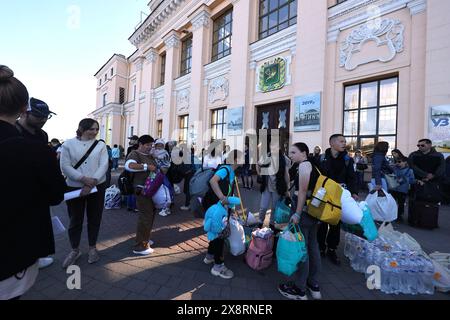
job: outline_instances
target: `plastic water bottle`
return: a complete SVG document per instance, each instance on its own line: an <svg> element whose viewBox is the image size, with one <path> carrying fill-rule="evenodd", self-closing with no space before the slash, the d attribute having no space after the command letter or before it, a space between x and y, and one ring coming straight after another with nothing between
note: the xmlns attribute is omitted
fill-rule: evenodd
<svg viewBox="0 0 450 320"><path fill-rule="evenodd" d="M390 282L391 274L389 265L390 261L389 256L385 255L381 264L381 291L388 294L391 293Z"/></svg>
<svg viewBox="0 0 450 320"><path fill-rule="evenodd" d="M313 201L312 199L311 204L312 205L316 207L319 207L321 203L321 199L322 201L325 196L326 192L326 189L322 187L321 187L313 197Z"/></svg>
<svg viewBox="0 0 450 320"><path fill-rule="evenodd" d="M421 270L421 282L422 282L421 291L422 294L430 294L430 295L434 294L434 286L433 281L434 271L434 266L431 260L427 259L424 257L419 257L421 262L422 269Z"/></svg>

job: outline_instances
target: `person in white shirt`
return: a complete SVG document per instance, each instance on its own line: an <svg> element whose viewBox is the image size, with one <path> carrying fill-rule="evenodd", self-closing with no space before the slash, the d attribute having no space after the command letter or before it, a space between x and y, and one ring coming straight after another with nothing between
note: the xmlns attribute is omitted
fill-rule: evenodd
<svg viewBox="0 0 450 320"><path fill-rule="evenodd" d="M106 174L109 164L109 158L106 146L103 142L99 142L95 139L99 130L99 126L98 122L92 119L85 119L80 122L77 132L77 137L66 141L62 147L60 164L63 174L67 177L66 182L68 186L68 191L72 191L81 189L81 196L72 200L67 201L68 212L70 219L70 225L68 231L71 244L72 250L63 262L63 269L75 263L81 255L79 247L82 230L85 211L87 211L89 248L88 259L88 263L94 263L100 259L96 248L96 244L100 228L104 204L104 197L106 186ZM86 159L76 168L80 161L94 144L96 145ZM91 190L97 186L97 192L91 194Z"/></svg>
<svg viewBox="0 0 450 320"><path fill-rule="evenodd" d="M203 168L206 169L216 169L219 165L223 163L223 158L221 154L217 154L216 156L216 150L214 147L209 154L208 151L207 151L203 158Z"/></svg>

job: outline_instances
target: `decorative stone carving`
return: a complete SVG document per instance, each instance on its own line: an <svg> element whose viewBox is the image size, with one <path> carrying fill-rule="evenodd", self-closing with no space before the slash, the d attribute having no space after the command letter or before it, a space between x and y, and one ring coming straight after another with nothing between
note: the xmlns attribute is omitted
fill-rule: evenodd
<svg viewBox="0 0 450 320"><path fill-rule="evenodd" d="M135 61L136 71L141 71L143 66L144 59L141 57L137 58Z"/></svg>
<svg viewBox="0 0 450 320"><path fill-rule="evenodd" d="M150 49L146 55L145 57L148 63L155 63L157 60L158 56L157 52L153 49Z"/></svg>
<svg viewBox="0 0 450 320"><path fill-rule="evenodd" d="M214 79L210 82L208 90L208 100L210 104L214 103L216 101L220 100L224 100L228 97L229 93L229 80L224 77L221 77Z"/></svg>
<svg viewBox="0 0 450 320"><path fill-rule="evenodd" d="M209 13L205 11L202 11L196 15L191 21L193 30L194 31L202 27L208 28L209 27L210 17Z"/></svg>
<svg viewBox="0 0 450 320"><path fill-rule="evenodd" d="M163 117L164 105L164 98L160 98L156 100L156 116L159 120L160 119Z"/></svg>
<svg viewBox="0 0 450 320"><path fill-rule="evenodd" d="M285 109L283 110L279 110L279 122L278 129L284 128L288 128L287 127L286 121L287 123L287 118L286 113L287 115L287 110Z"/></svg>
<svg viewBox="0 0 450 320"><path fill-rule="evenodd" d="M168 49L173 48L179 47L179 46L181 42L179 36L172 34L165 40L165 44Z"/></svg>
<svg viewBox="0 0 450 320"><path fill-rule="evenodd" d="M190 97L190 90L188 89L183 89L185 90L180 90L177 94L177 112L180 113L184 112L189 111Z"/></svg>
<svg viewBox="0 0 450 320"><path fill-rule="evenodd" d="M351 71L355 69L360 65L376 61L387 62L393 60L397 53L403 52L403 46L404 38L403 34L404 30L404 25L398 19L383 19L379 24L375 23L375 20L370 21L352 31L345 41L341 43L340 52L340 67L344 67L346 70ZM375 41L378 47L385 46L389 49L389 55L387 56L369 57L361 62L354 64L351 61L354 54L361 52L363 45L369 41Z"/></svg>

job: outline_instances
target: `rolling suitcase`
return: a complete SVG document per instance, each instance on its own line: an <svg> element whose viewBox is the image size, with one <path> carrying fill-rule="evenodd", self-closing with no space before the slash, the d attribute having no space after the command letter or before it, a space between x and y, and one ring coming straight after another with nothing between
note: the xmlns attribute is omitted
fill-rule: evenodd
<svg viewBox="0 0 450 320"><path fill-rule="evenodd" d="M410 202L409 210L408 221L411 225L423 228L431 229L438 228L439 204L432 203L419 201Z"/></svg>

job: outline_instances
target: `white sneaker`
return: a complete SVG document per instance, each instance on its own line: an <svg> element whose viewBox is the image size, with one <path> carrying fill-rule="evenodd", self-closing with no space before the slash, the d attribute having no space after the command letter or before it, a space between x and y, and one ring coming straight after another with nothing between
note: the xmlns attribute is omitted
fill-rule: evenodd
<svg viewBox="0 0 450 320"><path fill-rule="evenodd" d="M38 265L39 269L42 269L47 267L54 263L54 259L51 257L46 257L44 258L39 258Z"/></svg>
<svg viewBox="0 0 450 320"><path fill-rule="evenodd" d="M214 266L211 270L211 274L215 276L219 276L224 279L230 279L234 277L234 273L224 265L222 265L220 269L215 269L215 267Z"/></svg>
<svg viewBox="0 0 450 320"><path fill-rule="evenodd" d="M214 258L212 258L214 257L210 258L207 256L206 256L203 261L204 263L208 265L213 263L214 262Z"/></svg>
<svg viewBox="0 0 450 320"><path fill-rule="evenodd" d="M137 255L141 255L144 256L152 254L154 251L147 242L144 242L140 244L135 246L133 250L133 253Z"/></svg>
<svg viewBox="0 0 450 320"><path fill-rule="evenodd" d="M81 255L81 251L78 249L76 250L72 250L65 259L62 265L62 268L66 269L69 266L74 264L82 254Z"/></svg>
<svg viewBox="0 0 450 320"><path fill-rule="evenodd" d="M190 209L190 207L188 206L182 206L181 205L180 210L185 211L189 211Z"/></svg>
<svg viewBox="0 0 450 320"><path fill-rule="evenodd" d="M162 209L158 214L161 216L166 217L168 215L165 209Z"/></svg>
<svg viewBox="0 0 450 320"><path fill-rule="evenodd" d="M165 211L166 215L170 215L171 214L171 210L168 208L166 208Z"/></svg>
<svg viewBox="0 0 450 320"><path fill-rule="evenodd" d="M308 285L307 286L307 287L311 295L314 300L321 300L322 298L322 296L319 287L317 287L315 288Z"/></svg>

